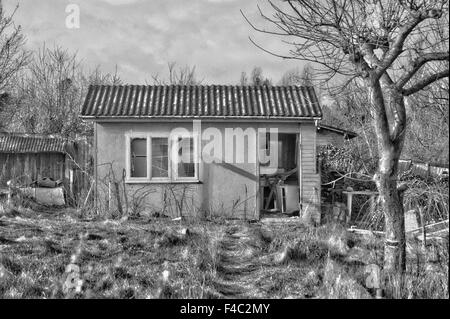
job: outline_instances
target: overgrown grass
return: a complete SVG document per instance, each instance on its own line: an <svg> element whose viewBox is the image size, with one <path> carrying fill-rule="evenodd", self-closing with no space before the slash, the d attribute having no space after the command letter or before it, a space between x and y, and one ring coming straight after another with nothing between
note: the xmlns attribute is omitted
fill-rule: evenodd
<svg viewBox="0 0 450 319"><path fill-rule="evenodd" d="M130 221L93 220L87 221L78 218L78 213L69 209L48 214L33 213L23 208L19 210L5 210L0 220L0 296L8 298L131 298L186 297L199 298L204 297L204 287L208 277L214 268L210 250L208 246L215 230L215 225L189 225L189 232L185 237L177 235L177 231L187 226L179 223L165 220L143 218ZM64 287L68 274L65 269L71 264L79 266L79 276L82 281L81 291L65 292ZM166 281L162 277L165 270L170 274Z"/></svg>
<svg viewBox="0 0 450 319"><path fill-rule="evenodd" d="M407 271L403 277L393 276L387 276L385 293L388 298L405 299L449 299L449 293L448 289L449 281L449 243L448 238L438 241L431 241L425 249L420 242L414 241L410 241L410 248L407 257Z"/></svg>
<svg viewBox="0 0 450 319"><path fill-rule="evenodd" d="M371 262L382 266L383 246L381 239L355 237L338 225L327 225L315 228L296 224L275 225L251 224L240 221L197 221L193 220L173 221L167 218L141 217L126 221L104 220L72 209L46 210L20 204L15 208L0 209L0 297L5 298L221 298L225 297L274 298L371 298L375 292L365 288L365 265ZM389 298L448 298L448 241L435 249L434 257L423 254L418 246L409 253L408 272L401 284L394 278L386 278L385 295ZM67 281L74 266L79 267L79 281Z"/></svg>

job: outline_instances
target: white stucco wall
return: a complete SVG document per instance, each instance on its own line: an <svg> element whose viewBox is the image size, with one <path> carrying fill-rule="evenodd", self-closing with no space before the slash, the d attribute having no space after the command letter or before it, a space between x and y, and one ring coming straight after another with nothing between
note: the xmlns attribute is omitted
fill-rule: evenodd
<svg viewBox="0 0 450 319"><path fill-rule="evenodd" d="M211 214L229 217L252 219L259 219L259 166L254 162L249 162L247 157L246 162L242 163L233 162L229 163L206 163L202 160L199 164L199 183L174 184L166 183L126 183L125 187L129 196L129 202L132 194L150 192L145 199L146 212L163 212L174 217L178 213L176 207L181 201L174 202L173 198L174 192L179 200L184 191L183 210L188 215ZM108 198L114 198L114 187L110 186L110 191L108 191L108 177L111 166L117 180L121 179L123 170L126 166L126 135L138 133L164 134L176 127L183 127L192 132L193 122L98 122L96 127L97 145L96 159L97 163L97 186L99 197L99 206L106 206ZM243 122L203 122L201 124L201 133L213 126L225 136L225 128L252 128L256 130L261 127L268 128L277 128L279 132L292 133L299 133L301 127L302 133L301 147L305 149L302 153L300 161L303 168L300 180L305 181L300 196L309 198L314 192L314 188L320 187L320 180L314 172L310 172L315 162L315 128L313 123L285 123ZM308 218L320 219L320 214L314 205L309 205ZM257 147L248 148L247 144L245 151L251 157L256 157ZM224 144L222 150L222 159L228 154ZM210 140L202 140L199 152Z"/></svg>

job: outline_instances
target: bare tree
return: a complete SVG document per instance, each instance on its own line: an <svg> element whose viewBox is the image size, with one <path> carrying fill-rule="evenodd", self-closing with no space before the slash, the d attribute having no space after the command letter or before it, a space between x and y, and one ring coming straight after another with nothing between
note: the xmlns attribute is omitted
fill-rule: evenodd
<svg viewBox="0 0 450 319"><path fill-rule="evenodd" d="M252 41L256 45L263 50L282 58L309 61L321 66L321 70L328 79L337 74L364 82L377 139L379 157L378 170L374 177L379 192L381 204L385 215L385 253L384 268L388 271L402 273L406 267L406 246L402 197L402 188L397 189L398 162L404 144L407 125L407 110L404 102L411 96L421 91L431 84L449 76L448 28L442 26L448 19L448 0L374 0L370 1L354 0L325 0L321 1L305 0L293 0L277 5L269 1L273 12L273 16L266 16L260 8L261 17L275 28L270 29L260 28L256 26L246 18L252 27L261 32L286 38L285 42L292 45L292 49L286 54L271 52ZM440 35L432 30L443 29Z"/></svg>
<svg viewBox="0 0 450 319"><path fill-rule="evenodd" d="M449 114L448 109L449 85L448 78L431 85L422 91L408 98L406 106L408 113L408 127L403 154L404 158L422 162L443 163L448 163L449 159L449 147L448 143L449 129Z"/></svg>
<svg viewBox="0 0 450 319"><path fill-rule="evenodd" d="M15 11L10 15L5 15L3 8L0 1L0 93L4 90L9 81L13 75L26 65L28 58L28 53L23 48L25 41L24 37L21 32L21 27L14 24L13 19Z"/></svg>
<svg viewBox="0 0 450 319"><path fill-rule="evenodd" d="M196 70L195 66L191 67L186 66L177 68L175 62L169 62L168 65L168 78L164 79L159 76L159 74L152 75L152 82L157 85L163 85L167 84L178 85L196 85L201 84L202 80L198 80L197 77Z"/></svg>
<svg viewBox="0 0 450 319"><path fill-rule="evenodd" d="M242 72L241 73L240 82L239 80L240 85L247 85L248 81L248 77L246 72L244 71Z"/></svg>
<svg viewBox="0 0 450 319"><path fill-rule="evenodd" d="M367 174L374 174L377 167L378 153L376 145L376 135L372 123L373 120L370 113L370 109L367 97L364 87L355 83L350 83L340 90L339 94L333 95L331 104L324 104L322 107L324 124L333 125L349 129L358 133L359 138L350 140L343 148L347 148L352 156L353 167L356 172Z"/></svg>
<svg viewBox="0 0 450 319"><path fill-rule="evenodd" d="M314 78L314 71L310 65L311 64L307 64L300 70L301 69L296 69L290 70L283 74L283 75L280 81L280 85L296 85L309 86L313 86L315 81Z"/></svg>
<svg viewBox="0 0 450 319"><path fill-rule="evenodd" d="M12 77L27 64L29 55L24 49L23 46L25 42L24 36L22 35L20 26L16 26L13 21L13 18L15 11L10 15L5 15L1 1L0 2L0 112L9 104L11 95L9 91ZM4 122L0 120L0 129L4 127Z"/></svg>
<svg viewBox="0 0 450 319"><path fill-rule="evenodd" d="M9 107L1 112L2 118L9 118L8 129L16 131L23 131L31 133L58 134L66 136L73 136L78 134L87 135L91 134L91 123L83 122L79 117L79 110L85 98L89 84L117 84L121 82L116 74L102 74L98 68L91 72L84 71L82 64L77 55L59 47L49 49L44 46L32 54L32 59L28 67L23 70L16 76L12 98Z"/></svg>
<svg viewBox="0 0 450 319"><path fill-rule="evenodd" d="M250 78L245 71L241 73L240 84L241 85L247 85L256 86L263 85L270 86L272 83L271 79L267 78L264 76L262 68L260 67L255 66L252 70L250 76Z"/></svg>

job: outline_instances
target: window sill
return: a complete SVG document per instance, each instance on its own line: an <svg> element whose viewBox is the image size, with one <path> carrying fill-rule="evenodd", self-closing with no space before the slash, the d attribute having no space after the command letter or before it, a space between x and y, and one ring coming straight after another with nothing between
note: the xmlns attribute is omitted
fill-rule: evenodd
<svg viewBox="0 0 450 319"><path fill-rule="evenodd" d="M198 180L126 180L125 183L128 184L202 184L202 182Z"/></svg>

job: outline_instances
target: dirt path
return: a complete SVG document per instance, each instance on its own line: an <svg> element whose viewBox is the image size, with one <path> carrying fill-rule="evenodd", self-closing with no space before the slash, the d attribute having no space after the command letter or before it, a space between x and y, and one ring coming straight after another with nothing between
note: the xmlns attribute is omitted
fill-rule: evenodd
<svg viewBox="0 0 450 319"><path fill-rule="evenodd" d="M244 223L228 226L222 238L218 244L218 262L217 273L219 278L216 282L215 287L220 294L225 298L264 298L263 294L255 285L255 271L259 268L256 257L261 249L259 240L256 236L255 229Z"/></svg>

